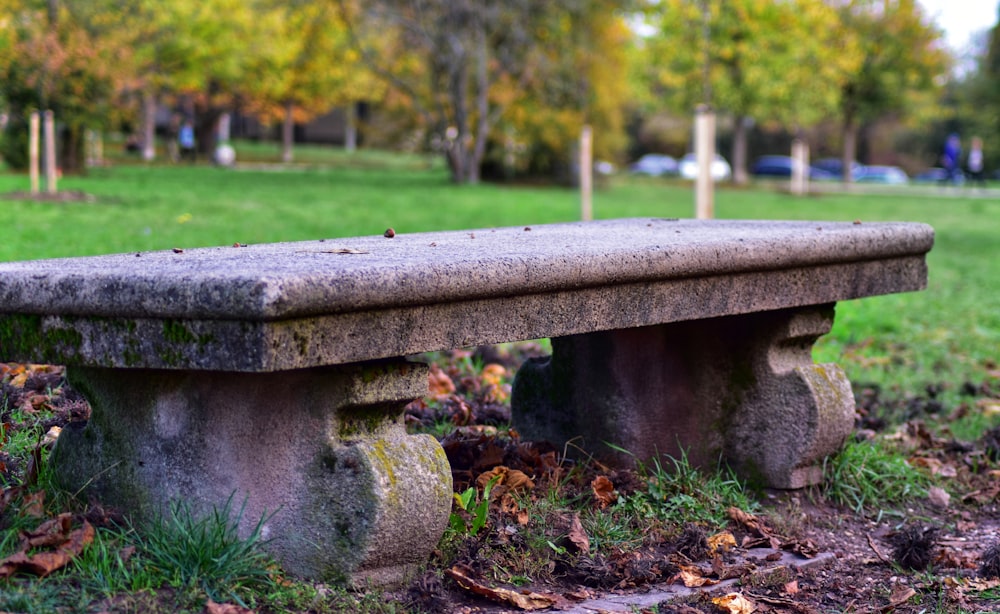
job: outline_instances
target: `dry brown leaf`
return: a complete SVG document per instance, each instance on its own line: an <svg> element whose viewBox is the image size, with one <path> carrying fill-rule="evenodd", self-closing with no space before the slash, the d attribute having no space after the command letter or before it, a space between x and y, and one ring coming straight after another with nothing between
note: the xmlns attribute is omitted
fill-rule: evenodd
<svg viewBox="0 0 1000 614"><path fill-rule="evenodd" d="M29 517L40 518L44 515L44 507L45 491L40 491L28 494L24 496L21 511L22 514Z"/></svg>
<svg viewBox="0 0 1000 614"><path fill-rule="evenodd" d="M237 605L228 603L222 604L216 603L209 599L205 606L204 614L253 614L254 611Z"/></svg>
<svg viewBox="0 0 1000 614"><path fill-rule="evenodd" d="M583 528L578 514L574 513L571 517L569 530L567 536L570 542L575 548L577 552L588 555L590 546L589 538L586 532Z"/></svg>
<svg viewBox="0 0 1000 614"><path fill-rule="evenodd" d="M501 465L481 474L476 479L476 486L483 490L494 478L498 478L493 486L505 486L505 492L524 492L532 490L535 484L526 474L519 470L512 470L505 466Z"/></svg>
<svg viewBox="0 0 1000 614"><path fill-rule="evenodd" d="M934 505L943 508L948 508L950 501L950 495L942 488L935 486L931 486L928 490L928 500Z"/></svg>
<svg viewBox="0 0 1000 614"><path fill-rule="evenodd" d="M705 577L701 569L695 566L683 565L679 565L680 571L674 578L675 581L680 580L686 587L691 588L718 584L719 580L717 580Z"/></svg>
<svg viewBox="0 0 1000 614"><path fill-rule="evenodd" d="M896 585L893 589L890 598L890 604L881 610L887 612L892 610L907 602L911 598L917 594L916 590L908 586Z"/></svg>
<svg viewBox="0 0 1000 614"><path fill-rule="evenodd" d="M712 599L712 603L719 609L727 614L752 614L756 609L756 604L739 593L731 593Z"/></svg>
<svg viewBox="0 0 1000 614"><path fill-rule="evenodd" d="M430 366L430 370L428 378L429 387L429 391L428 395L432 398L439 401L446 399L456 391L455 385L451 378L437 365L432 363Z"/></svg>
<svg viewBox="0 0 1000 614"><path fill-rule="evenodd" d="M509 589L488 587L474 580L463 570L457 566L448 569L444 572L451 578L463 589L495 601L512 605L523 610L538 610L550 608L560 603L560 599L557 595L536 593L529 591L517 591Z"/></svg>
<svg viewBox="0 0 1000 614"><path fill-rule="evenodd" d="M732 533L727 531L723 531L707 538L707 543L710 553L714 554L720 552L727 552L731 549L737 546L736 540Z"/></svg>
<svg viewBox="0 0 1000 614"><path fill-rule="evenodd" d="M509 470L505 479L504 480L504 484L513 492L525 492L534 489L535 485L533 481L526 474L519 470Z"/></svg>
<svg viewBox="0 0 1000 614"><path fill-rule="evenodd" d="M491 363L484 366L481 374L481 378L485 384L496 386L500 386L503 384L503 380L507 375L507 370L501 365L495 363Z"/></svg>
<svg viewBox="0 0 1000 614"><path fill-rule="evenodd" d="M618 495L614 490L614 486L611 480L605 476L601 475L595 478L591 483L591 487L598 505L599 509L603 509L617 501Z"/></svg>
<svg viewBox="0 0 1000 614"><path fill-rule="evenodd" d="M754 515L734 507L729 507L727 513L730 519L742 525L749 530L754 531L763 536L767 536L769 534L763 526L759 519Z"/></svg>
<svg viewBox="0 0 1000 614"><path fill-rule="evenodd" d="M18 572L29 573L44 577L63 567L82 552L83 548L93 540L95 531L90 523L85 521L80 529L71 532L67 535L49 532L52 527L62 528L62 517L42 524L50 526L47 530L34 532L33 538L48 545L58 545L55 551L46 551L28 555L26 550L30 545L26 544L25 549L10 556L0 561L0 577L8 577ZM62 539L54 543L49 544L53 535L57 535ZM33 537L28 537L29 544Z"/></svg>
<svg viewBox="0 0 1000 614"><path fill-rule="evenodd" d="M791 552L803 558L810 559L815 558L819 552L818 546L810 540L806 539L802 540L798 540L782 544L779 546L781 550Z"/></svg>
<svg viewBox="0 0 1000 614"><path fill-rule="evenodd" d="M799 588L797 580L793 580L783 585L783 593L790 595L794 595L799 592Z"/></svg>
<svg viewBox="0 0 1000 614"><path fill-rule="evenodd" d="M52 426L46 433L43 439L39 445L46 448L52 446L58 438L61 433L61 428L57 426Z"/></svg>
<svg viewBox="0 0 1000 614"><path fill-rule="evenodd" d="M995 484L986 488L970 492L962 497L962 501L965 503L973 502L981 504L984 504L994 500L1000 495L1000 484Z"/></svg>

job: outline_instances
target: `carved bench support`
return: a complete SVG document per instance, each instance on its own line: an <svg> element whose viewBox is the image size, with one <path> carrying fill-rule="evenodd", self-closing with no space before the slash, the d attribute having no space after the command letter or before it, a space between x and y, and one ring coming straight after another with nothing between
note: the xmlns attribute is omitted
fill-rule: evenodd
<svg viewBox="0 0 1000 614"><path fill-rule="evenodd" d="M338 367L324 367L272 373L246 373L73 367L68 371L72 382L91 402L93 415L86 427L63 432L52 455L57 476L72 493L80 489L143 520L167 510L172 502L184 500L200 515L232 497L233 514L245 504L239 532L245 537L264 516L263 539L288 573L315 578L379 584L398 582L427 558L446 526L451 504L451 474L444 452L433 436L405 434L401 408L427 391L427 366L400 360Z"/></svg>
<svg viewBox="0 0 1000 614"><path fill-rule="evenodd" d="M821 460L841 446L853 426L854 402L849 382L836 364L813 364L810 349L817 338L829 331L834 317L832 305L789 309L553 338L553 356L526 363L517 374L512 401L515 425L524 436L560 442L574 441L588 452L620 463L632 461L603 444L611 443L646 461L662 453L678 457L683 453L696 465L709 466L725 459L743 475L777 488L799 488L821 480Z"/></svg>

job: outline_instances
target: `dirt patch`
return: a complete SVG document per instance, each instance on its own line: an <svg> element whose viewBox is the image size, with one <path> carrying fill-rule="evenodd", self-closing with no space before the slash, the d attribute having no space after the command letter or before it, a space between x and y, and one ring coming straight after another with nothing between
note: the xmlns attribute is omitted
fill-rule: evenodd
<svg viewBox="0 0 1000 614"><path fill-rule="evenodd" d="M17 191L0 194L0 200L14 200L40 202L65 203L76 203L80 202L91 203L97 202L97 196L80 191L70 190L65 190L53 193L43 192L33 193L25 191Z"/></svg>

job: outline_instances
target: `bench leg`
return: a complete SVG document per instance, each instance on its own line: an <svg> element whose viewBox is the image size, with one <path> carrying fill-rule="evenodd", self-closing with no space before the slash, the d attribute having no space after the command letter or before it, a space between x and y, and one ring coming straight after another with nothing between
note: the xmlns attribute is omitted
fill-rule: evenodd
<svg viewBox="0 0 1000 614"><path fill-rule="evenodd" d="M450 469L441 445L430 435L407 436L402 421L404 404L426 393L427 373L425 364L391 361L343 367L329 367L263 374L125 369L70 368L71 383L91 401L93 415L86 427L66 428L59 439L52 458L57 478L70 491L82 490L142 521L168 509L172 501L185 500L198 515L222 507L231 496L233 514L245 505L239 531L245 537L264 516L263 539L284 570L298 576L363 585L396 584L424 563L442 535L450 513L452 486Z"/></svg>
<svg viewBox="0 0 1000 614"><path fill-rule="evenodd" d="M552 356L526 362L515 378L512 400L514 425L527 438L545 438L555 443L574 442L588 452L612 462L631 462L632 458L613 451L605 442L623 448L642 461L666 453L677 458L684 453L694 465L713 466L724 459L746 477L776 488L799 488L820 481L822 459L841 447L853 427L854 401L849 381L837 364L813 364L810 351L816 339L829 331L833 320L833 304L554 338Z"/></svg>

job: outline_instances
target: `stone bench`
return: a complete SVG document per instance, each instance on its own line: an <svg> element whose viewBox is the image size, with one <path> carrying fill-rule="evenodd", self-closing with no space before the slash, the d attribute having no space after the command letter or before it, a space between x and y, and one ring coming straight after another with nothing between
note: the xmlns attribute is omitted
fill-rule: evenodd
<svg viewBox="0 0 1000 614"><path fill-rule="evenodd" d="M0 360L63 363L72 382L92 403L88 426L64 429L51 458L58 478L71 491L81 490L141 518L182 498L198 510L244 501L243 534L265 515L264 536L272 553L295 575L360 583L394 583L425 561L448 523L452 485L447 458L433 437L405 433L402 408L427 390L427 367L405 357L421 352L551 336L553 355L524 365L515 380L512 398L516 425L525 436L575 443L598 455L615 454L610 442L641 458L684 452L694 462L714 464L723 458L744 474L776 487L795 488L819 480L819 463L840 446L852 427L854 407L850 384L836 365L813 365L810 346L831 327L835 301L924 288L933 230L922 224L631 219L625 220L185 250L0 264Z"/></svg>

